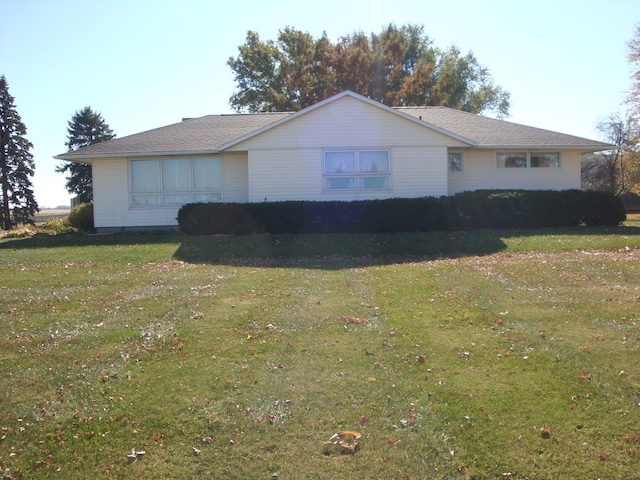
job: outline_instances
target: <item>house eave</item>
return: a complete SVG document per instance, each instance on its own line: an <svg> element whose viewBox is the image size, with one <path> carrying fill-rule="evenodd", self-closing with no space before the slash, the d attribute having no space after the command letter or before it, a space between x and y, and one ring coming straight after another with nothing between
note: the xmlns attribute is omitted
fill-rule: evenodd
<svg viewBox="0 0 640 480"><path fill-rule="evenodd" d="M563 151L578 151L588 153L609 150L616 147L613 145L606 144L594 145L579 145L560 145L546 144L542 145L538 144L529 145L517 144L498 144L496 145L478 145L472 148L483 150L498 150L502 151L509 150L523 150L546 151L558 150Z"/></svg>
<svg viewBox="0 0 640 480"><path fill-rule="evenodd" d="M176 151L160 151L130 152L109 153L101 154L62 154L54 156L53 159L62 160L80 163L91 163L92 160L99 158L121 158L144 157L186 156L203 155L219 155L222 151L219 149L214 149L212 150L200 150L196 151L192 150Z"/></svg>

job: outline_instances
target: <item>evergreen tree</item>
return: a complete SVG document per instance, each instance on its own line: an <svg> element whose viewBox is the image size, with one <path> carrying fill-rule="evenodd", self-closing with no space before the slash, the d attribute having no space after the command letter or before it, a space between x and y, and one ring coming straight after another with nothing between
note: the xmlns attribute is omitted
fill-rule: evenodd
<svg viewBox="0 0 640 480"><path fill-rule="evenodd" d="M33 146L26 138L26 127L17 112L14 102L14 98L10 95L7 81L4 75L0 77L0 181L2 193L2 204L0 210L0 223L3 229L9 230L18 223L33 223L32 217L38 210L38 206L34 196L31 180L35 171L35 164L30 150Z"/></svg>
<svg viewBox="0 0 640 480"><path fill-rule="evenodd" d="M76 112L68 123L68 140L65 144L70 151L112 139L116 136L99 113L95 112L88 106ZM56 167L56 173L68 173L65 186L68 192L76 195L81 203L91 202L93 198L92 169L90 164L71 162L64 162Z"/></svg>

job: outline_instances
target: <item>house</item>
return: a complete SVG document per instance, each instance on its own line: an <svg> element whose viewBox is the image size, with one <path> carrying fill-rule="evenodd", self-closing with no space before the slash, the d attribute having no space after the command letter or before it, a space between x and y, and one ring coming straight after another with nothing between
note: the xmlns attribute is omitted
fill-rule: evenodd
<svg viewBox="0 0 640 480"><path fill-rule="evenodd" d="M248 114L210 115L93 145L54 157L58 159L92 164L94 192L94 222L98 231L175 226L177 213L181 205L193 202L250 202L300 200L357 200L451 195L463 191L482 189L580 189L580 161L582 153L610 149L611 145L591 140L489 118L444 107L388 107L348 90L296 113L289 112Z"/></svg>

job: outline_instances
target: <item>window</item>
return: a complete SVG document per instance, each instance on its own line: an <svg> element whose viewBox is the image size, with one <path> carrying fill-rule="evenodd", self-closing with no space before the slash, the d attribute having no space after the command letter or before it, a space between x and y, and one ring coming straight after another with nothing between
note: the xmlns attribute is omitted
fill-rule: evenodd
<svg viewBox="0 0 640 480"><path fill-rule="evenodd" d="M390 164L389 151L379 150L350 150L348 151L326 151L324 157L324 191L349 190L390 189Z"/></svg>
<svg viewBox="0 0 640 480"><path fill-rule="evenodd" d="M497 153L497 164L498 168L527 168L527 153Z"/></svg>
<svg viewBox="0 0 640 480"><path fill-rule="evenodd" d="M559 152L510 152L508 153L497 153L497 168L503 168L561 168L561 158Z"/></svg>
<svg viewBox="0 0 640 480"><path fill-rule="evenodd" d="M177 206L192 202L205 202L222 201L222 163L219 157L203 158L140 159L130 160L130 170L131 206L137 206L162 205Z"/></svg>
<svg viewBox="0 0 640 480"><path fill-rule="evenodd" d="M549 152L547 153L531 153L530 162L531 168L560 168L560 154L557 152Z"/></svg>
<svg viewBox="0 0 640 480"><path fill-rule="evenodd" d="M132 194L131 201L132 205L138 206L145 205L157 205L159 201L157 193L159 184L158 178L159 170L159 165L157 160L136 160L131 162L131 190L136 193Z"/></svg>
<svg viewBox="0 0 640 480"><path fill-rule="evenodd" d="M461 173L463 170L463 154L460 152L451 152L448 156L448 168L449 172L456 173Z"/></svg>

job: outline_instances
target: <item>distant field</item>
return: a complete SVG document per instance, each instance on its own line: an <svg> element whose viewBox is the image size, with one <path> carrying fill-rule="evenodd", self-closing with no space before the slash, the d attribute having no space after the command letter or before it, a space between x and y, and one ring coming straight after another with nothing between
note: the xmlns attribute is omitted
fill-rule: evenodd
<svg viewBox="0 0 640 480"><path fill-rule="evenodd" d="M38 224L54 219L63 219L69 215L70 209L50 209L42 210L34 215L34 221Z"/></svg>

